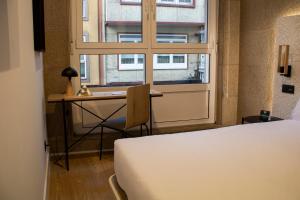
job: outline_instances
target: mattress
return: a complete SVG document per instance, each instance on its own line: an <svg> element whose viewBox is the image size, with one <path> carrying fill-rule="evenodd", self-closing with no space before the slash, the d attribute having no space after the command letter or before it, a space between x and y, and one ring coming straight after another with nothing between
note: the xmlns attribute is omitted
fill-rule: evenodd
<svg viewBox="0 0 300 200"><path fill-rule="evenodd" d="M114 166L118 184L126 193L129 200L212 200L300 200L300 121L285 120L275 122L252 124L202 131L127 139L115 140Z"/></svg>

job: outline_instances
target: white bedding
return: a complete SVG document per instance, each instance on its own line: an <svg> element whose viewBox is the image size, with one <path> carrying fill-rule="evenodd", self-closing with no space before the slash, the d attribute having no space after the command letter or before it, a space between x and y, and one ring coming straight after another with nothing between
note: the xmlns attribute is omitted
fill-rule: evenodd
<svg viewBox="0 0 300 200"><path fill-rule="evenodd" d="M119 184L126 193L129 200L230 200L300 200L300 121L287 120L275 122L244 125L211 130L169 135L154 136L132 139L124 139L115 141L115 172Z"/></svg>

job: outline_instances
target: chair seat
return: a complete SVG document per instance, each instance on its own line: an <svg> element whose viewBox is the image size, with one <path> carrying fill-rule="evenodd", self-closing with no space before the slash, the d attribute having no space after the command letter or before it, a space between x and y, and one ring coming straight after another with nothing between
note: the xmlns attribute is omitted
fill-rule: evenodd
<svg viewBox="0 0 300 200"><path fill-rule="evenodd" d="M108 127L109 129L109 127L121 130L124 130L125 128L126 122L126 118L124 117L118 117L120 118L111 119L106 121L106 122L102 123L102 124L104 127Z"/></svg>

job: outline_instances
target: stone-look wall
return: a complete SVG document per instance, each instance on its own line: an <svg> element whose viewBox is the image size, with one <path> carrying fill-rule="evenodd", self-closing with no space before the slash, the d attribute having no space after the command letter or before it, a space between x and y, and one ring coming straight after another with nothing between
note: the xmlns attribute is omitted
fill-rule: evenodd
<svg viewBox="0 0 300 200"><path fill-rule="evenodd" d="M300 9L300 0L243 0L241 3L241 9L240 58L239 87L238 118L239 121L243 115L245 116L258 114L261 109L271 110L272 106L272 88L275 64L274 61L274 45L275 39L274 32L276 21L279 17L297 13Z"/></svg>
<svg viewBox="0 0 300 200"><path fill-rule="evenodd" d="M239 45L240 23L240 0L220 0L219 36L218 73L218 115L217 119L218 123L225 125L232 125L236 124L237 120L236 116L237 116L238 89L239 63Z"/></svg>
<svg viewBox="0 0 300 200"><path fill-rule="evenodd" d="M274 116L277 116L286 119L290 117L291 112L299 100L300 94L299 87L300 89L300 33L300 16L295 16L283 17L279 19L276 25L275 34L275 39L274 58L275 64L274 71L273 98L272 112ZM278 73L276 68L277 64L278 50L279 46L284 44L290 45L290 55L289 64L292 65L292 76L289 78L282 76ZM290 84L295 85L295 93L294 95L282 93L282 84Z"/></svg>
<svg viewBox="0 0 300 200"><path fill-rule="evenodd" d="M66 85L66 78L61 77L62 70L70 64L69 43L69 0L45 0L45 26L46 46L46 50L44 54L44 70L45 92L46 98L49 94L58 93L63 93L65 89ZM49 141L51 148L56 148L54 144L55 136L63 137L63 128L61 110L61 106L57 104L46 104L47 124L47 128Z"/></svg>

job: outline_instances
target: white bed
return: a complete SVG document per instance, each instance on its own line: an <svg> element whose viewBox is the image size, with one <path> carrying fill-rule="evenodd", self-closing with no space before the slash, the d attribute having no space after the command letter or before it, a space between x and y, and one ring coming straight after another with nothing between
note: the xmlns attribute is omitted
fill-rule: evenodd
<svg viewBox="0 0 300 200"><path fill-rule="evenodd" d="M115 145L115 171L118 184L126 193L129 200L231 200L300 200L300 121L284 120L284 121L256 124L252 124L195 132L167 135L145 137L141 138L116 140Z"/></svg>

